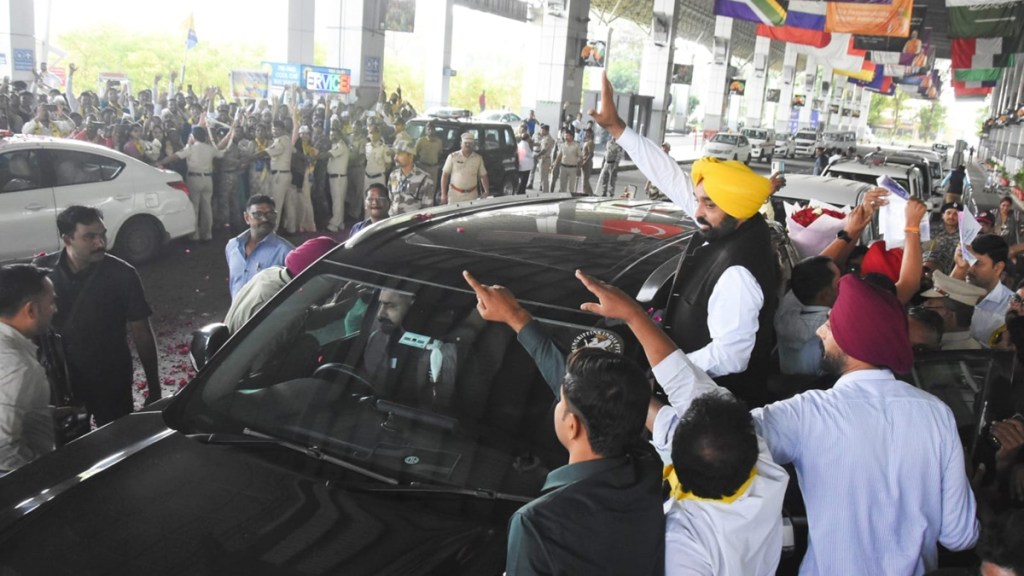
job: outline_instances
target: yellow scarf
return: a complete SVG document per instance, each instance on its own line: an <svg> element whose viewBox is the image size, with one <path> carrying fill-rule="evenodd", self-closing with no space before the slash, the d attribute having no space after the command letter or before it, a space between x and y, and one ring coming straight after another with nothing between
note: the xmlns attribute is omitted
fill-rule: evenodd
<svg viewBox="0 0 1024 576"><path fill-rule="evenodd" d="M731 495L720 498L705 498L699 497L684 489L678 479L673 466L668 464L664 469L663 474L663 480L668 480L671 490L670 495L677 500L681 501L686 500L691 500L709 502L718 502L726 504L732 503L741 497L750 487L756 475L756 467L752 468L748 479Z"/></svg>
<svg viewBox="0 0 1024 576"><path fill-rule="evenodd" d="M56 137L60 137L61 133L59 128L55 122L51 121L48 127L50 131L52 136ZM37 121L34 127L33 132L34 135L39 135L43 126L45 126L42 123Z"/></svg>
<svg viewBox="0 0 1024 576"><path fill-rule="evenodd" d="M316 160L314 154L315 148L310 144L308 144L304 141L302 141L302 145L303 153L307 156L308 160L307 170L307 174L311 174L315 170Z"/></svg>

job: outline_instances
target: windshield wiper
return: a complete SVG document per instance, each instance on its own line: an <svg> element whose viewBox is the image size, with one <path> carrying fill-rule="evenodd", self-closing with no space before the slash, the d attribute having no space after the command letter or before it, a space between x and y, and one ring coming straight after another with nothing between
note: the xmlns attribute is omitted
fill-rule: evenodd
<svg viewBox="0 0 1024 576"><path fill-rule="evenodd" d="M301 453L315 459L324 461L378 481L391 485L399 485L398 480L379 474L368 469L351 463L326 453L314 445L305 446L260 432L245 427L242 432L244 436L250 437L259 442L270 442ZM211 435L210 442L214 440ZM226 442L230 443L241 443L239 442Z"/></svg>
<svg viewBox="0 0 1024 576"><path fill-rule="evenodd" d="M530 503L534 498L526 496L504 493L484 488L468 488L430 484L419 482L411 482L402 485L385 487L366 485L356 485L330 481L327 486L337 486L347 490L354 491L382 493L429 493L459 495L489 500L503 500L524 503Z"/></svg>

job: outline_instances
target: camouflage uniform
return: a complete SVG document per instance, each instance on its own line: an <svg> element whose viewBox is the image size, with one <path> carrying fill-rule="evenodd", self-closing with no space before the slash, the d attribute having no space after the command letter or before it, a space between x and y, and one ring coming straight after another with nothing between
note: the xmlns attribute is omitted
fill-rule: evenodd
<svg viewBox="0 0 1024 576"><path fill-rule="evenodd" d="M951 272L955 263L955 252L958 248L960 239L959 230L952 233L946 232L945 227L940 227L939 231L931 233L931 238L923 257L923 261L933 261L937 263L937 269L942 271L947 274Z"/></svg>
<svg viewBox="0 0 1024 576"><path fill-rule="evenodd" d="M388 183L388 187L392 202L389 216L412 212L434 205L434 192L435 186L434 182L428 173L418 167L414 166L408 175L403 174L402 169L397 167L391 172Z"/></svg>
<svg viewBox="0 0 1024 576"><path fill-rule="evenodd" d="M443 141L438 137L431 138L424 135L416 143L415 149L416 155L416 165L428 173L435 184L439 182L440 158L443 152Z"/></svg>

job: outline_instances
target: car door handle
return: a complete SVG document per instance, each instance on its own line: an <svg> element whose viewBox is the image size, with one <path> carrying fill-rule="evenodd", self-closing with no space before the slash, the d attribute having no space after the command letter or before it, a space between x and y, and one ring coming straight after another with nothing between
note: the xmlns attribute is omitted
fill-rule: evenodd
<svg viewBox="0 0 1024 576"><path fill-rule="evenodd" d="M122 194L114 196L115 201L116 200L122 201L131 200L134 196L130 194Z"/></svg>
<svg viewBox="0 0 1024 576"><path fill-rule="evenodd" d="M25 209L31 211L37 211L49 208L48 206L43 204L37 203L31 203L25 206Z"/></svg>

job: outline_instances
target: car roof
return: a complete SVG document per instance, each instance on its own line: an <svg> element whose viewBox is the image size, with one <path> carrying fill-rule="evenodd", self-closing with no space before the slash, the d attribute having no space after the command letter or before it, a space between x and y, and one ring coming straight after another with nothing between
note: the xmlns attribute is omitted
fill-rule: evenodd
<svg viewBox="0 0 1024 576"><path fill-rule="evenodd" d="M674 272L673 258L681 255L687 241L697 228L681 209L672 203L548 195L488 199L456 206L435 207L427 211L390 218L368 228L324 259L343 266L392 277L398 277L459 289L466 289L461 270L469 270L483 283L504 285L522 298L551 291L553 282L561 294L575 294L575 299L567 299L568 306L576 309L584 296L581 285L571 277L577 268L636 295L655 271L669 264Z"/></svg>
<svg viewBox="0 0 1024 576"><path fill-rule="evenodd" d="M11 135L0 139L0 154L12 150L31 148L64 149L95 153L127 163L135 163L150 166L128 155L108 147L90 142L66 138L57 138L50 136L20 135Z"/></svg>
<svg viewBox="0 0 1024 576"><path fill-rule="evenodd" d="M910 168L904 165L889 165L883 164L876 166L859 162L854 159L849 161L834 163L828 166L827 171L833 171L860 174L897 176L905 179Z"/></svg>
<svg viewBox="0 0 1024 576"><path fill-rule="evenodd" d="M839 206L852 206L858 203L861 193L871 188L871 185L859 181L823 176L814 176L806 174L787 174L785 186L774 195L779 198L785 200L796 200L807 201L813 199Z"/></svg>

